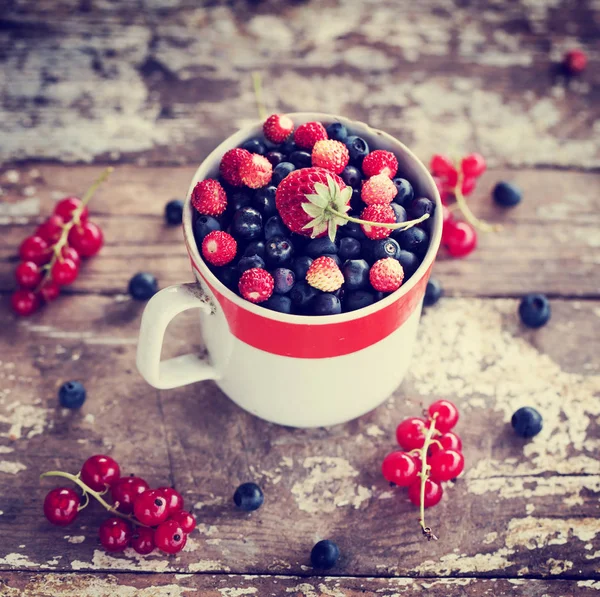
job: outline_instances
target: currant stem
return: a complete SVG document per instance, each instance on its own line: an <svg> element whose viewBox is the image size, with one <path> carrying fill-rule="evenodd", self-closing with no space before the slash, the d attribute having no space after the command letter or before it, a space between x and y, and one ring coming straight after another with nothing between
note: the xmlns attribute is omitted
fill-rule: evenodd
<svg viewBox="0 0 600 597"><path fill-rule="evenodd" d="M462 192L462 185L464 176L460 168L458 171L458 177L456 186L453 191L458 207L467 221L474 227L485 232L498 231L502 229L502 226L498 224L490 224L476 217L471 210Z"/></svg>
<svg viewBox="0 0 600 597"><path fill-rule="evenodd" d="M93 497L106 509L111 513L130 522L131 524L144 527L146 526L133 517L122 513L103 499L102 494L107 492L105 491L101 493L93 490L82 481L78 475L73 475L69 473L61 471L49 471L40 475L40 478L51 477L60 477L65 478L71 481L81 488L87 499L86 504L77 509L83 509L89 504L89 494Z"/></svg>
<svg viewBox="0 0 600 597"><path fill-rule="evenodd" d="M389 223L382 223L369 221L358 219L336 210L330 206L326 206L325 211L354 223L384 228L394 230L406 230L428 219L430 214L425 214L417 219L393 224Z"/></svg>
<svg viewBox="0 0 600 597"><path fill-rule="evenodd" d="M265 120L267 117L267 113L266 108L263 97L262 78L261 73L257 71L252 71L252 79L256 103L259 116L260 120Z"/></svg>
<svg viewBox="0 0 600 597"><path fill-rule="evenodd" d="M425 494L426 482L429 476L429 471L430 467L427 463L427 457L429 446L434 442L433 437L436 431L435 426L435 421L437 417L437 413L434 413L428 430L426 434L424 444L420 452L422 464L422 469L419 475L421 477L420 496L420 518L419 522L423 533L428 540L438 540L437 536L433 533L431 528L425 525Z"/></svg>

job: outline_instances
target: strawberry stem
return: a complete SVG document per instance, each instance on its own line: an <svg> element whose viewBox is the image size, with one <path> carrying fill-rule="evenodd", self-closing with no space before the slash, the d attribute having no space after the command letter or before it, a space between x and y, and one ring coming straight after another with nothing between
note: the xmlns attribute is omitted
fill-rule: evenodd
<svg viewBox="0 0 600 597"><path fill-rule="evenodd" d="M267 113L266 108L263 97L262 77L260 72L256 71L252 71L252 79L254 92L259 118L264 121L267 117Z"/></svg>
<svg viewBox="0 0 600 597"><path fill-rule="evenodd" d="M471 210L462 192L462 185L464 176L460 168L458 168L458 174L457 183L453 191L458 207L462 213L466 221L470 223L473 227L485 232L498 231L502 229L502 226L498 224L491 224L476 217Z"/></svg>
<svg viewBox="0 0 600 597"><path fill-rule="evenodd" d="M337 210L328 205L324 210L347 221L359 224L385 228L393 230L406 230L428 219L430 214L425 214L418 219L397 223L382 223L369 221L355 218Z"/></svg>
<svg viewBox="0 0 600 597"><path fill-rule="evenodd" d="M438 537L433 533L431 528L425 525L425 496L426 482L429 476L430 467L427 463L427 457L429 446L434 442L433 437L437 431L435 428L435 420L437 417L437 413L434 413L428 430L426 434L424 444L420 451L420 453L422 464L422 469L419 475L421 479L420 494L420 517L419 522L423 533L428 540L438 540Z"/></svg>

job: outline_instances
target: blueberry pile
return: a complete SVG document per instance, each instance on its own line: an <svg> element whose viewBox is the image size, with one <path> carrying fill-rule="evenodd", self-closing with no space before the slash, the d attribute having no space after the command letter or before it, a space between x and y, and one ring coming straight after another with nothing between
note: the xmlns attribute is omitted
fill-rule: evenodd
<svg viewBox="0 0 600 597"><path fill-rule="evenodd" d="M395 289L414 274L428 250L433 218L405 230L384 230L383 238L371 238L363 225L351 222L339 226L334 242L327 234L314 238L289 229L278 210L276 199L278 187L292 172L332 163L331 169L351 191L349 216L360 218L366 207L373 208L372 194L367 205L360 193L366 180L387 175L393 184L393 202L383 201L383 208L393 210L392 224L416 219L426 214L433 215L435 204L431 199L416 196L412 184L397 169L397 159L388 151L377 151L392 157L396 165L392 168L379 167L385 174L376 175L377 159L369 160L369 175L365 174L362 161L377 148L371 148L366 140L353 134L341 123L309 123L294 129L287 116L272 115L265 124L264 135L249 139L238 148L225 153L218 174L197 184L192 197L194 208L194 233L198 248L212 272L230 290L266 308L283 313L302 315L331 315L365 308L391 293L380 289ZM331 258L343 276L343 282L339 288L327 292L308 283L307 274L314 261L324 256ZM392 287L373 282L371 268L375 263L387 259L396 260L401 266L400 282ZM266 270L270 275L268 279L252 278L251 285L260 286L257 300L247 297L240 279L245 272L257 269ZM215 231L223 231L226 235L214 235ZM214 257L209 262L207 250Z"/></svg>

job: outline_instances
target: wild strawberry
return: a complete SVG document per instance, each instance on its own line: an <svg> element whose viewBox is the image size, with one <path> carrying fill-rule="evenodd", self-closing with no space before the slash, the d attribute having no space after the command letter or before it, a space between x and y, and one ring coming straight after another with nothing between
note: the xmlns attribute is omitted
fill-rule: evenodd
<svg viewBox="0 0 600 597"><path fill-rule="evenodd" d="M239 169L243 160L249 156L250 152L241 148L235 148L226 152L223 156L220 163L219 170L221 175L225 181L233 186L244 186L240 176Z"/></svg>
<svg viewBox="0 0 600 597"><path fill-rule="evenodd" d="M384 258L375 262L371 268L369 274L370 283L375 290L383 292L392 292L398 289L401 285L404 278L404 272L401 264L395 258Z"/></svg>
<svg viewBox="0 0 600 597"><path fill-rule="evenodd" d="M231 235L222 231L213 231L208 234L202 242L202 256L211 264L217 266L222 266L228 264L234 259L237 251L237 243Z"/></svg>
<svg viewBox="0 0 600 597"><path fill-rule="evenodd" d="M278 144L282 143L289 137L293 130L294 126L293 121L287 115L273 114L267 118L263 126L263 131L265 138L273 143Z"/></svg>
<svg viewBox="0 0 600 597"><path fill-rule="evenodd" d="M213 179L207 179L198 182L193 191L191 201L193 206L200 214L214 216L220 215L225 211L227 204L227 196L225 191L220 183Z"/></svg>
<svg viewBox="0 0 600 597"><path fill-rule="evenodd" d="M296 145L302 149L311 150L317 141L323 140L327 140L328 136L325 128L320 122L309 122L299 126L294 133L294 141Z"/></svg>
<svg viewBox="0 0 600 597"><path fill-rule="evenodd" d="M370 178L363 183L361 191L361 198L367 205L382 204L388 204L392 202L398 191L396 186L386 174L378 174Z"/></svg>
<svg viewBox="0 0 600 597"><path fill-rule="evenodd" d="M324 292L333 292L339 289L345 281L342 273L334 259L330 257L322 256L313 261L308 270L306 276L306 280L309 285Z"/></svg>
<svg viewBox="0 0 600 597"><path fill-rule="evenodd" d="M312 151L312 165L316 167L321 167L337 174L340 174L348 164L349 160L349 153L346 145L338 141L332 140L319 140L314 145Z"/></svg>
<svg viewBox="0 0 600 597"><path fill-rule="evenodd" d="M361 214L361 220L380 223L396 223L396 219L394 211L390 205L380 204L374 204L366 207ZM361 226L366 236L371 239L381 239L386 238L391 234L392 230L384 227L362 224Z"/></svg>
<svg viewBox="0 0 600 597"><path fill-rule="evenodd" d="M398 162L396 156L391 152L383 150L375 150L366 156L363 161L362 166L363 173L368 177L371 177L380 174L386 174L389 178L393 178L396 174L398 169Z"/></svg>
<svg viewBox="0 0 600 597"><path fill-rule="evenodd" d="M245 185L253 189L257 189L266 186L271 180L273 168L269 160L265 157L258 154L250 154L242 160L239 169L240 178Z"/></svg>
<svg viewBox="0 0 600 597"><path fill-rule="evenodd" d="M302 205L308 203L307 195L316 194L315 184L319 183L328 186L328 175L338 187L341 192L347 187L340 177L322 168L313 167L296 170L287 175L278 186L276 192L276 207L284 223L291 231L304 236L311 236L311 230L303 227L314 219L306 212ZM326 231L324 230L315 236L323 236ZM349 193L347 204L351 196Z"/></svg>
<svg viewBox="0 0 600 597"><path fill-rule="evenodd" d="M577 50L572 50L566 53L564 59L564 64L566 68L570 74L578 74L585 70L587 63L587 57L585 53L581 50L575 49Z"/></svg>
<svg viewBox="0 0 600 597"><path fill-rule="evenodd" d="M476 153L472 153L463 158L461 165L461 169L465 177L469 177L476 178L482 175L486 168L486 164L485 160L482 155Z"/></svg>
<svg viewBox="0 0 600 597"><path fill-rule="evenodd" d="M265 270L260 268L252 268L245 271L240 278L238 285L239 291L243 298L253 303L259 303L265 301L272 295L274 287L274 280L271 274Z"/></svg>

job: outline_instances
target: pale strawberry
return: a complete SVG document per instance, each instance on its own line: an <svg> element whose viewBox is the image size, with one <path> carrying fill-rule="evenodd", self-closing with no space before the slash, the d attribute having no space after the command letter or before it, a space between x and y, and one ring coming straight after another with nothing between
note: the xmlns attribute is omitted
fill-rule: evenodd
<svg viewBox="0 0 600 597"><path fill-rule="evenodd" d="M272 274L261 268L252 268L245 271L240 278L238 285L239 291L243 298L253 303L259 303L265 301L272 295L274 287L274 280Z"/></svg>
<svg viewBox="0 0 600 597"><path fill-rule="evenodd" d="M313 261L308 270L306 276L306 280L309 285L324 292L333 292L339 289L345 281L342 273L334 259L330 257L322 256Z"/></svg>
<svg viewBox="0 0 600 597"><path fill-rule="evenodd" d="M395 214L391 206L386 204L374 204L366 207L361 214L361 220L368 222L385 223L392 224L396 223L396 219ZM372 225L367 223L361 225L363 231L368 238L376 240L386 238L391 234L392 230L388 228Z"/></svg>
<svg viewBox="0 0 600 597"><path fill-rule="evenodd" d="M348 164L349 160L349 152L345 144L334 140L318 140L312 148L312 165L316 167L322 167L336 174L340 174Z"/></svg>
<svg viewBox="0 0 600 597"><path fill-rule="evenodd" d="M248 156L244 157L240 165L239 170L240 178L245 185L253 189L261 188L267 185L271 180L273 168L271 163L266 157L252 153Z"/></svg>
<svg viewBox="0 0 600 597"><path fill-rule="evenodd" d="M227 204L227 196L225 191L220 183L213 179L206 179L197 183L192 193L191 201L193 206L200 214L214 216L220 215L225 211Z"/></svg>
<svg viewBox="0 0 600 597"><path fill-rule="evenodd" d="M240 166L244 159L251 155L249 151L241 148L235 148L226 152L223 156L220 163L219 170L221 175L225 181L233 186L244 186L239 172Z"/></svg>
<svg viewBox="0 0 600 597"><path fill-rule="evenodd" d="M201 248L204 259L213 265L218 266L222 266L228 264L235 258L237 251L237 241L229 234L222 231L212 231L203 240Z"/></svg>
<svg viewBox="0 0 600 597"><path fill-rule="evenodd" d="M300 149L311 150L317 141L329 139L325 128L320 122L309 122L299 126L294 133L294 142Z"/></svg>
<svg viewBox="0 0 600 597"><path fill-rule="evenodd" d="M402 265L395 258L386 258L378 260L374 263L370 270L369 275L371 286L376 290L382 292L392 292L398 289L402 284L404 277L404 273Z"/></svg>
<svg viewBox="0 0 600 597"><path fill-rule="evenodd" d="M365 157L362 163L362 169L364 174L368 177L384 174L391 178L395 176L398 170L398 162L396 156L391 152L383 150L375 150Z"/></svg>
<svg viewBox="0 0 600 597"><path fill-rule="evenodd" d="M293 130L294 126L292 119L285 115L277 114L273 114L267 118L263 126L263 131L265 138L273 143L278 144L282 143L289 137Z"/></svg>
<svg viewBox="0 0 600 597"><path fill-rule="evenodd" d="M382 204L388 204L392 202L398 191L396 186L390 178L385 174L378 174L370 178L363 183L361 191L361 198L367 205Z"/></svg>

